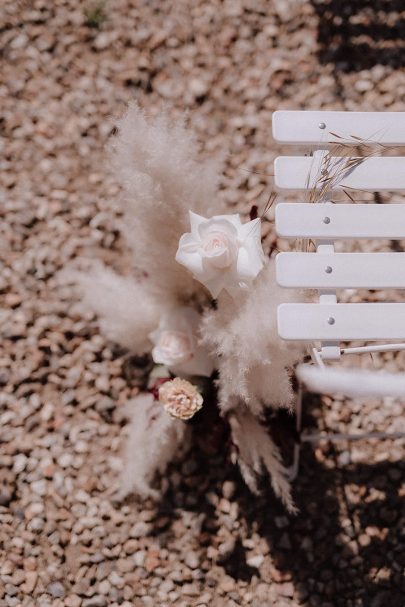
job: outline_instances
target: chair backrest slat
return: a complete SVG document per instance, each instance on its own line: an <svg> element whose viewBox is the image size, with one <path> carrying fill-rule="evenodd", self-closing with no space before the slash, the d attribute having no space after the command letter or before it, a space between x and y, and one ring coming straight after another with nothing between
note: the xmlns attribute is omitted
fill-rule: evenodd
<svg viewBox="0 0 405 607"><path fill-rule="evenodd" d="M289 304L285 303L278 306L278 330L280 337L286 340L311 341L321 340L327 342L357 340L405 340L405 303L369 303L307 304L303 303Z"/></svg>
<svg viewBox="0 0 405 607"><path fill-rule="evenodd" d="M321 173L321 163L314 157L282 156L275 159L275 184L278 189L286 189L304 191L315 187L319 189L323 187L325 179L331 177L333 181L333 189L350 188L369 191L384 190L396 191L405 189L405 157L373 157L362 159L358 165L350 169L345 169L348 157L334 158L331 162L331 168L328 176L324 178Z"/></svg>
<svg viewBox="0 0 405 607"><path fill-rule="evenodd" d="M405 253L333 253L329 254L315 253L303 253L288 252L278 254L276 258L276 269L277 281L280 286L291 288L306 288L323 290L347 288L360 289L405 289Z"/></svg>
<svg viewBox="0 0 405 607"><path fill-rule="evenodd" d="M276 207L275 215L276 223L276 228L278 235L287 238L306 238L334 240L341 239L369 239L373 238L401 239L405 237L405 204L389 204L379 205L371 203L365 204L344 203L330 204L302 203L279 203Z"/></svg>
<svg viewBox="0 0 405 607"><path fill-rule="evenodd" d="M323 145L329 143L358 143L358 138L387 145L405 145L405 112L355 112L333 111L276 111L273 115L272 122L273 138L280 143Z"/></svg>
<svg viewBox="0 0 405 607"><path fill-rule="evenodd" d="M276 231L281 238L313 240L317 248L315 253L279 253L276 258L277 282L284 287L319 290L319 303L281 304L278 308L278 332L282 339L313 342L320 341L321 347L319 354L323 360L337 360L341 354L340 342L355 340L368 341L405 340L405 303L337 303L337 289L405 289L405 253L335 253L334 244L336 240L378 239L405 240L405 204L345 203L332 203L333 192L343 188L356 199L362 190L373 192L383 190L394 191L405 190L405 156L401 156L403 149L397 151L397 156L391 156L387 146L405 146L405 112L371 112L279 111L273 114L273 137L280 143L310 146L309 155L281 156L275 160L275 185L278 190L295 190L307 192L306 203L278 203L275 212Z"/></svg>

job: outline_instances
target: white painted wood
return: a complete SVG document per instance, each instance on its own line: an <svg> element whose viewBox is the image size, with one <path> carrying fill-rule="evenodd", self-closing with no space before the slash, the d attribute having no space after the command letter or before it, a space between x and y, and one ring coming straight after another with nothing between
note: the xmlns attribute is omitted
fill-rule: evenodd
<svg viewBox="0 0 405 607"><path fill-rule="evenodd" d="M287 238L310 238L322 240L382 238L397 239L405 238L405 204L346 204L289 203L280 203L276 206L275 215L275 222L278 235Z"/></svg>
<svg viewBox="0 0 405 607"><path fill-rule="evenodd" d="M275 111L272 117L273 138L280 143L303 144L324 144L328 142L334 143L355 142L352 136L388 145L405 145L405 112L355 112L333 111ZM344 138L343 140L333 136L332 132ZM324 124L324 129L319 127Z"/></svg>
<svg viewBox="0 0 405 607"><path fill-rule="evenodd" d="M336 291L327 286L326 288L320 288L319 293L319 299L320 303L337 303L337 298ZM315 243L317 244L317 252L322 254L333 255L335 251L334 245L333 241L324 241L326 240Z"/></svg>
<svg viewBox="0 0 405 607"><path fill-rule="evenodd" d="M378 157L366 158L357 166L349 170L344 171L348 157L332 158L328 176L337 176L332 185L334 190L345 188L372 191L386 190L397 191L405 189L405 157ZM277 189L284 189L304 191L312 189L317 183L317 187L322 187L322 165L318 158L299 156L281 156L276 158L274 163L275 177L275 185ZM356 194L354 190L352 194L354 198Z"/></svg>
<svg viewBox="0 0 405 607"><path fill-rule="evenodd" d="M331 254L286 252L278 254L276 258L276 274L278 284L283 287L293 288L336 289L345 288L388 289L405 288L405 253L335 253Z"/></svg>
<svg viewBox="0 0 405 607"><path fill-rule="evenodd" d="M342 354L358 354L365 353L382 352L401 351L405 351L405 343L396 343L392 344L383 344L354 347L342 348L341 351Z"/></svg>
<svg viewBox="0 0 405 607"><path fill-rule="evenodd" d="M368 396L376 396L383 397L389 395L399 397L405 397L405 374L401 373L389 373L381 371L373 371L362 369L343 369L328 367L323 369L319 368L314 365L300 364L296 370L297 377L305 386L310 391L329 394L339 393L354 398Z"/></svg>
<svg viewBox="0 0 405 607"><path fill-rule="evenodd" d="M382 340L405 340L405 304L399 303L389 303L377 304L373 303L357 304L298 304L281 304L278 308L278 332L281 338L286 340L311 341Z"/></svg>
<svg viewBox="0 0 405 607"><path fill-rule="evenodd" d="M340 360L341 356L341 350L338 341L334 342L322 342L321 353L322 359L330 361L336 361Z"/></svg>
<svg viewBox="0 0 405 607"><path fill-rule="evenodd" d="M333 342L330 341L321 343L321 356L323 360L339 360L341 356L341 351L339 342ZM319 304L337 304L337 297L336 290L326 289L321 289L319 292ZM335 251L334 242L331 240L323 240L321 241L317 241L317 252L332 255Z"/></svg>

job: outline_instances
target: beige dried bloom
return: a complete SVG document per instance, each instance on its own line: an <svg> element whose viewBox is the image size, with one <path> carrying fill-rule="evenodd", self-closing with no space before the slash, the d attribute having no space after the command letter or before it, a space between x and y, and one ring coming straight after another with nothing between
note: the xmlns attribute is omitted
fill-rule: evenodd
<svg viewBox="0 0 405 607"><path fill-rule="evenodd" d="M166 412L176 419L187 420L193 417L202 407L203 397L194 385L187 381L179 378L176 378L161 385L159 389L159 400L162 404Z"/></svg>

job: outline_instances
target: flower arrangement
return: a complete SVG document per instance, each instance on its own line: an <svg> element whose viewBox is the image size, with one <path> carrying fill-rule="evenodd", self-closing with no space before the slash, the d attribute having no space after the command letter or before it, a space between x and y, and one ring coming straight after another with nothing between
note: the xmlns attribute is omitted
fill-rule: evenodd
<svg viewBox="0 0 405 607"><path fill-rule="evenodd" d="M279 340L276 327L276 308L287 295L276 285L274 262L261 246L261 219L245 221L237 214L229 214L218 193L219 168L210 160L200 161L196 141L181 121L171 121L165 113L150 121L136 105L132 105L118 123L111 147L112 166L123 188L121 204L124 234L133 258L132 273L121 277L100 264L89 274L79 276L86 304L98 315L101 328L108 337L135 355L149 355L155 365L145 388L131 403L131 420L122 488L123 496L133 491L142 496L157 496L158 472L162 473L170 461L184 452L192 439L191 417L204 415L204 385L216 383L218 408L227 423L243 478L254 493L258 491L258 478L264 473L269 474L274 491L290 511L294 511L287 471L281 460L280 452L263 423L268 409L292 408L294 399L291 383L291 369L301 356L302 350Z"/></svg>

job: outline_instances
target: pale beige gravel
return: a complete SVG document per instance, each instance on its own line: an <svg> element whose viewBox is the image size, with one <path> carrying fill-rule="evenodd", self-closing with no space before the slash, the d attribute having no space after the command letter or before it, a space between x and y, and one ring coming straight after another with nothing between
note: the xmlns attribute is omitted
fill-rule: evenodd
<svg viewBox="0 0 405 607"><path fill-rule="evenodd" d="M208 455L198 445L184 464L172 467L164 483L166 494L161 503L114 502L125 421L125 402L138 391L126 355L101 338L96 320L83 313L57 274L71 262L85 267L85 259L102 258L117 269L125 267L126 254L117 230L117 185L106 171L104 147L112 128L111 117L120 114L133 98L154 115L168 102L174 114L186 112L201 142L203 154L224 157L221 193L232 208L246 213L253 203L263 207L271 189L272 161L279 151L271 140L271 113L277 109L404 110L405 84L402 26L396 1L385 18L386 4L359 13L369 45L399 48L387 55L397 68L381 65L355 71L379 55L370 49L357 57L357 66L336 51L330 38L327 56L318 54L317 34L333 16L318 16L313 3L296 0L166 0L113 0L97 6L76 1L6 0L0 7L2 63L1 95L1 268L0 441L0 606L132 607L232 607L237 606L402 607L404 594L404 471L401 444L355 444L350 450L321 447L305 451L302 473L294 487L301 514L290 519L272 495L252 498L222 448ZM404 408L396 402L354 404L326 398L307 402L319 426L381 429L397 424ZM384 20L398 27L390 42L381 41L369 22ZM384 363L390 370L404 371L404 356L388 354ZM269 222L265 229L277 247L273 226Z"/></svg>

